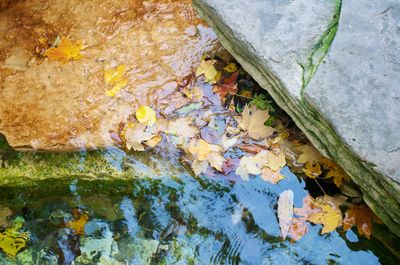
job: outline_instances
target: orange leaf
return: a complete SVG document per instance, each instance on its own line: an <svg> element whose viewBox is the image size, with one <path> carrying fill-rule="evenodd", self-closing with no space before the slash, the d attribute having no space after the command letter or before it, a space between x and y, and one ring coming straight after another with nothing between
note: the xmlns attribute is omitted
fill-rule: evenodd
<svg viewBox="0 0 400 265"><path fill-rule="evenodd" d="M77 60L81 58L83 56L79 53L82 49L82 42L80 41L75 42L77 43L72 43L72 41L67 38L63 37L61 37L59 44L55 47L50 48L46 50L43 54L43 55L47 57L51 60L55 60L64 63L68 62L70 60Z"/></svg>
<svg viewBox="0 0 400 265"><path fill-rule="evenodd" d="M363 235L369 239L372 232L372 222L381 223L380 219L374 214L368 206L364 204L359 206L358 205L354 205L348 209L345 215L344 224L343 229L346 231L356 224L359 235Z"/></svg>
<svg viewBox="0 0 400 265"><path fill-rule="evenodd" d="M238 76L238 72L234 72L230 77L226 78L223 79L216 84L213 88L213 92L215 93L219 93L222 99L226 98L227 95L233 94L237 93L238 89L237 90L236 80Z"/></svg>
<svg viewBox="0 0 400 265"><path fill-rule="evenodd" d="M66 224L66 227L71 229L75 231L76 234L83 235L84 233L84 227L87 222L89 218L89 216L85 213L84 213L79 209L73 209L72 215L73 215L74 220L70 221L69 220Z"/></svg>

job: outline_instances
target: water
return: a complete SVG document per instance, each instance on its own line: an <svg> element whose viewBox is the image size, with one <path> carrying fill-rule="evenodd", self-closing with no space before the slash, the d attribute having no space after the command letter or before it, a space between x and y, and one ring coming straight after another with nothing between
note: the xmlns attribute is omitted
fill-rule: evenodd
<svg viewBox="0 0 400 265"><path fill-rule="evenodd" d="M1 206L10 208L14 213L9 219L21 216L25 219L24 230L29 232L31 238L28 246L14 258L1 253L0 264L14 264L381 264L396 264L396 259L374 239L369 241L360 237L352 231L345 233L340 231L320 236L320 225L309 225L307 234L297 242L281 239L279 226L276 214L276 205L279 194L286 189L293 189L296 207L302 207L302 198L307 194L304 181L292 174L286 166L282 172L287 177L275 185L267 183L259 177L252 177L249 182L224 178L196 177L173 156L163 160L151 154L136 154L126 155L122 150L111 149L102 153L112 166L121 170L128 162L143 172L150 172L150 174L112 182L106 182L99 180L82 180L72 177L62 185L51 179L41 186L27 189L15 188L1 188ZM71 220L77 211L84 213L89 217L84 227L84 233L79 235L65 225L66 221ZM88 154L80 154L82 159Z"/></svg>

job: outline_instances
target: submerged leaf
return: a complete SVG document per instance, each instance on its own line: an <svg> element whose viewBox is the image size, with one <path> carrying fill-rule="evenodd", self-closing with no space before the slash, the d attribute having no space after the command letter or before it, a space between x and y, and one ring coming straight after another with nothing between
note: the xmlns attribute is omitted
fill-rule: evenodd
<svg viewBox="0 0 400 265"><path fill-rule="evenodd" d="M65 37L61 37L60 41L56 47L52 47L46 50L43 54L43 55L47 57L51 60L55 60L64 63L68 62L70 60L77 60L81 58L83 56L79 53L82 49L82 42L78 40L75 44L69 39Z"/></svg>
<svg viewBox="0 0 400 265"><path fill-rule="evenodd" d="M79 209L73 209L73 220L66 223L66 227L72 229L76 234L83 235L84 233L84 227L87 222L89 218L89 216L85 213L81 212L81 210Z"/></svg>
<svg viewBox="0 0 400 265"><path fill-rule="evenodd" d="M112 88L106 91L106 95L110 97L114 97L118 92L128 84L128 80L124 77L126 71L126 67L125 63L120 65L113 68L107 69L104 72L104 79L106 83L112 86Z"/></svg>

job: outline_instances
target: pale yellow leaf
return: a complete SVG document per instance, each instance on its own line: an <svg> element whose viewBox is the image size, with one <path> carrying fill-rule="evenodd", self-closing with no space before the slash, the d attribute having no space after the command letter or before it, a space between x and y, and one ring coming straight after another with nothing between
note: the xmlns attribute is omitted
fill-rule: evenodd
<svg viewBox="0 0 400 265"><path fill-rule="evenodd" d="M147 106L140 106L136 112L135 114L137 119L140 123L145 124L148 126L151 126L155 124L157 120L155 111L151 108Z"/></svg>
<svg viewBox="0 0 400 265"><path fill-rule="evenodd" d="M214 62L215 64L216 60L202 60L196 71L196 76L204 75L206 82L213 83L217 83L221 76L221 72L217 71L215 67L214 66Z"/></svg>
<svg viewBox="0 0 400 265"><path fill-rule="evenodd" d="M285 190L279 195L278 204L278 210L277 208L278 214L279 224L281 229L281 233L284 240L288 234L289 230L292 225L293 217L293 199L294 195L292 190Z"/></svg>

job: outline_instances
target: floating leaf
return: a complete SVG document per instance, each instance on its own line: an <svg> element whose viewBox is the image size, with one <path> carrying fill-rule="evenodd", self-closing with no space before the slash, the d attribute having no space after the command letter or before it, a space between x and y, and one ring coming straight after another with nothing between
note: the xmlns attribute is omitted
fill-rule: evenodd
<svg viewBox="0 0 400 265"><path fill-rule="evenodd" d="M143 145L141 143L149 140L155 136L151 132L146 129L147 125L145 124L129 124L124 130L124 137L126 145L126 147L130 150L132 149L136 151L143 151L145 150Z"/></svg>
<svg viewBox="0 0 400 265"><path fill-rule="evenodd" d="M247 131L250 137L256 140L260 140L267 137L271 136L275 131L275 129L264 125L265 121L269 119L269 115L267 110L259 110L254 106L250 108L246 105L242 113L242 119L239 123L239 126L242 130Z"/></svg>
<svg viewBox="0 0 400 265"><path fill-rule="evenodd" d="M204 75L206 82L213 83L217 83L221 76L221 72L217 71L215 67L214 68L214 63L218 61L215 60L202 60L196 71L196 76Z"/></svg>
<svg viewBox="0 0 400 265"><path fill-rule="evenodd" d="M352 227L356 225L359 235L363 235L369 239L372 233L373 225L372 227L372 222L381 223L380 219L374 214L368 206L364 204L359 206L358 205L354 205L349 208L346 213L345 216L343 228L346 231Z"/></svg>
<svg viewBox="0 0 400 265"><path fill-rule="evenodd" d="M240 161L239 166L235 169L235 174L239 175L243 180L248 181L249 179L249 175L258 175L262 173L261 169L260 162L257 157L253 156L254 157L243 156Z"/></svg>
<svg viewBox="0 0 400 265"><path fill-rule="evenodd" d="M154 110L147 106L140 106L136 112L136 114L135 114L137 119L140 123L145 124L148 126L152 126L157 121L156 116L156 114Z"/></svg>
<svg viewBox="0 0 400 265"><path fill-rule="evenodd" d="M82 49L82 41L78 41L74 43L69 39L65 37L61 37L60 42L55 46L57 47L52 47L46 50L43 54L43 55L47 57L51 60L55 60L60 62L65 63L71 60L77 60L81 58L83 56L79 53Z"/></svg>
<svg viewBox="0 0 400 265"><path fill-rule="evenodd" d="M200 109L203 105L204 103L203 101L199 101L201 102L192 103L181 108L175 111L179 115L186 115L195 110L196 110Z"/></svg>
<svg viewBox="0 0 400 265"><path fill-rule="evenodd" d="M281 233L284 240L288 236L289 230L292 225L293 217L293 199L294 195L292 190L285 190L279 195L278 204L278 209L277 209L280 228L281 228Z"/></svg>
<svg viewBox="0 0 400 265"><path fill-rule="evenodd" d="M322 224L323 226L321 233L322 234L328 233L333 231L339 226L341 226L343 221L341 212L339 208L331 198L330 196L323 196L318 198L313 202L313 207L318 209L309 215L308 220L313 223L318 224Z"/></svg>
<svg viewBox="0 0 400 265"><path fill-rule="evenodd" d="M285 178L285 176L281 174L280 175L280 171L274 171L267 167L264 167L262 170L261 177L263 180L271 183L274 184L278 183L279 181Z"/></svg>
<svg viewBox="0 0 400 265"><path fill-rule="evenodd" d="M195 136L198 132L197 128L193 126L191 126L192 122L192 118L190 117L186 117L184 118L179 118L175 120L171 121L169 121L167 131L166 129L165 133L174 135L181 138L191 138Z"/></svg>
<svg viewBox="0 0 400 265"><path fill-rule="evenodd" d="M201 139L197 141L193 140L189 145L188 152L193 156L195 161L200 167L196 168L197 173L199 168L206 170L204 163L199 162L206 162L210 164L210 166L214 168L219 171L222 171L222 166L224 161L225 161L224 157L219 153L224 150L220 146L207 143L207 142ZM203 172L205 171L200 171Z"/></svg>

